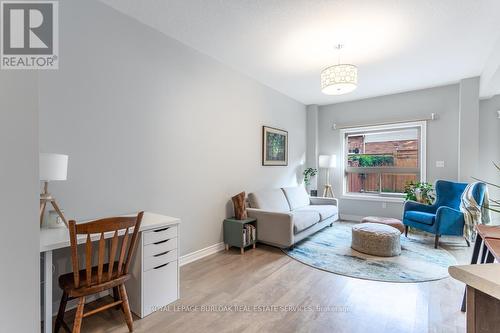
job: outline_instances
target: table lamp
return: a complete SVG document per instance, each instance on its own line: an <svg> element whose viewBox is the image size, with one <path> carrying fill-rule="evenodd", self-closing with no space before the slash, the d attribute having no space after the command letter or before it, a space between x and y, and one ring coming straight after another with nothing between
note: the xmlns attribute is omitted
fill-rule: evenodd
<svg viewBox="0 0 500 333"><path fill-rule="evenodd" d="M326 169L326 183L324 186L323 197L334 197L331 184L330 183L330 169L336 167L336 155L320 155L319 158L319 167L322 168Z"/></svg>
<svg viewBox="0 0 500 333"><path fill-rule="evenodd" d="M40 153L39 158L39 177L40 181L44 182L43 191L40 195L40 227L42 225L44 214L47 203L51 203L57 213L61 218L67 228L68 226L67 221L59 207L55 199L48 191L48 183L51 181L63 181L67 179L68 155L45 153Z"/></svg>

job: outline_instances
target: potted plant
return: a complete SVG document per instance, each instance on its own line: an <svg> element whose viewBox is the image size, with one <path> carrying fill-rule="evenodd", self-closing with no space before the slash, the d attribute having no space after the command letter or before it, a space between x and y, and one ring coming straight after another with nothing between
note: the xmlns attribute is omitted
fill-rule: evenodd
<svg viewBox="0 0 500 333"><path fill-rule="evenodd" d="M434 204L435 196L433 185L425 182L418 182L416 183L410 182L405 185L404 194L405 192L405 200L410 200L419 202L425 204L430 205Z"/></svg>
<svg viewBox="0 0 500 333"><path fill-rule="evenodd" d="M313 177L316 176L317 172L317 169L313 168L306 168L303 172L303 179L304 183L306 186L307 187L310 185L312 176Z"/></svg>

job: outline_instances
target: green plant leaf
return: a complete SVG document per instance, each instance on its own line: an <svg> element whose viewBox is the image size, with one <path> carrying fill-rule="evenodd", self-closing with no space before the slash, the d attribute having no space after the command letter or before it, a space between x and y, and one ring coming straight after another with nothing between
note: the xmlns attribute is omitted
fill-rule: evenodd
<svg viewBox="0 0 500 333"><path fill-rule="evenodd" d="M500 201L492 199L490 199L490 202L492 202L498 205L500 205Z"/></svg>
<svg viewBox="0 0 500 333"><path fill-rule="evenodd" d="M475 177L471 177L476 180L484 183L495 187L500 188L500 185L495 185L497 184L492 183L479 179Z"/></svg>
<svg viewBox="0 0 500 333"><path fill-rule="evenodd" d="M495 212L500 213L500 210L489 207L490 208L486 208L488 209Z"/></svg>

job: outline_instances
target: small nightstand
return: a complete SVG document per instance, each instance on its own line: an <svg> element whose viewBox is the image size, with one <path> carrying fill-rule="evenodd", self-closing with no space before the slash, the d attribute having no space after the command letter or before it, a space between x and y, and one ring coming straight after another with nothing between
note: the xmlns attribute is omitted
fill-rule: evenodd
<svg viewBox="0 0 500 333"><path fill-rule="evenodd" d="M255 249L257 237L256 220L255 218L248 218L244 220L238 220L234 218L229 218L224 220L223 226L224 236L225 249L228 250L230 246L239 247L242 255L244 252L244 248L251 245ZM248 234L248 230L254 230L253 234L246 237L244 233L246 228ZM244 227L247 225L253 226L249 228Z"/></svg>

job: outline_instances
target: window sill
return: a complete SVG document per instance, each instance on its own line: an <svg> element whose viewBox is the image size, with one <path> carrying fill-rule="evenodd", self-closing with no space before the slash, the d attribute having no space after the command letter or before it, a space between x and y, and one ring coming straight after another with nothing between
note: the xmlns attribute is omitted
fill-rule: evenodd
<svg viewBox="0 0 500 333"><path fill-rule="evenodd" d="M400 203L404 203L405 199L401 197L390 197L376 196L357 194L343 194L340 198L340 199L353 200L359 200L370 201L383 202Z"/></svg>

